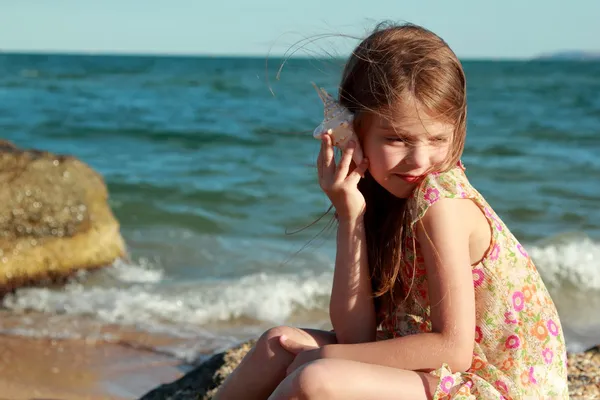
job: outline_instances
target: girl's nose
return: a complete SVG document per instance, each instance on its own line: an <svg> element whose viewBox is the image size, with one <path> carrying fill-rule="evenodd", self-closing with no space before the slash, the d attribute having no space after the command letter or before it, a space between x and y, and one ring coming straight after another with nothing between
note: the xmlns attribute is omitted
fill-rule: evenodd
<svg viewBox="0 0 600 400"><path fill-rule="evenodd" d="M415 169L420 168L425 168L428 166L429 154L428 147L421 145L417 145L412 147L409 153L407 163L414 166Z"/></svg>

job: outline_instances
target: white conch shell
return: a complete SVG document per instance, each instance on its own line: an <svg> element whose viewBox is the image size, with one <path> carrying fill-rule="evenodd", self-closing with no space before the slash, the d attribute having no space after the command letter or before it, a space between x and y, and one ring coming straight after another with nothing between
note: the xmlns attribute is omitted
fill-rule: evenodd
<svg viewBox="0 0 600 400"><path fill-rule="evenodd" d="M332 137L333 145L343 150L352 139L356 145L353 155L353 160L357 166L363 161L363 153L360 147L358 138L353 129L353 121L354 117L352 113L340 104L322 88L320 88L313 84L324 105L324 121L314 130L313 135L316 139L321 139L323 133L327 132Z"/></svg>

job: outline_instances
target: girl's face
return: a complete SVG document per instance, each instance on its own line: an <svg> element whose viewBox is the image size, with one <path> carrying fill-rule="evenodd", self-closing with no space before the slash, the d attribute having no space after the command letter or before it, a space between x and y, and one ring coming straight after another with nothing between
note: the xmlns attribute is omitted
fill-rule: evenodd
<svg viewBox="0 0 600 400"><path fill-rule="evenodd" d="M364 153L369 160L369 172L378 183L396 197L405 198L409 196L426 173L441 167L450 151L454 129L453 125L433 118L415 101L404 101L396 110L398 116L393 122L380 116L373 114L366 115L365 122L361 134Z"/></svg>

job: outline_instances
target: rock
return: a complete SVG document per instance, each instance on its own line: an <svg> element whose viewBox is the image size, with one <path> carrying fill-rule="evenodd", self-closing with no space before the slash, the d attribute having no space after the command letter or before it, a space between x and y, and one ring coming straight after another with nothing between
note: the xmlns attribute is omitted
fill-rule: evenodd
<svg viewBox="0 0 600 400"><path fill-rule="evenodd" d="M240 362L256 341L253 340L221 353L215 355L195 369L176 381L161 386L144 395L140 400L211 400L218 387ZM600 399L600 346L585 352L568 355L569 381L569 388L570 398L575 400Z"/></svg>
<svg viewBox="0 0 600 400"><path fill-rule="evenodd" d="M181 378L169 384L162 385L143 396L140 400L207 400L212 399L218 387L225 379L239 364L243 358L256 342L255 340L251 340L226 351L213 356L198 367Z"/></svg>
<svg viewBox="0 0 600 400"><path fill-rule="evenodd" d="M569 385L570 399L600 399L600 346L582 353L568 354Z"/></svg>
<svg viewBox="0 0 600 400"><path fill-rule="evenodd" d="M20 286L48 280L52 281L69 276L77 270L97 268L111 264L116 259L125 255L125 245L119 230L119 225L107 203L108 192L102 177L88 166L74 157L33 150L21 150L9 142L0 140L0 295Z"/></svg>

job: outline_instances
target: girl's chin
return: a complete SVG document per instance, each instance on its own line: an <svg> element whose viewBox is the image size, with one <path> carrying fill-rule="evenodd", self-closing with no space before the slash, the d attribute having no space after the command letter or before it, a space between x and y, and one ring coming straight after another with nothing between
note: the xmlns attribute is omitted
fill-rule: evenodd
<svg viewBox="0 0 600 400"><path fill-rule="evenodd" d="M388 180L383 187L394 196L400 198L408 198L413 192L417 185L416 183L408 183L403 180L399 177L396 177L392 180Z"/></svg>

